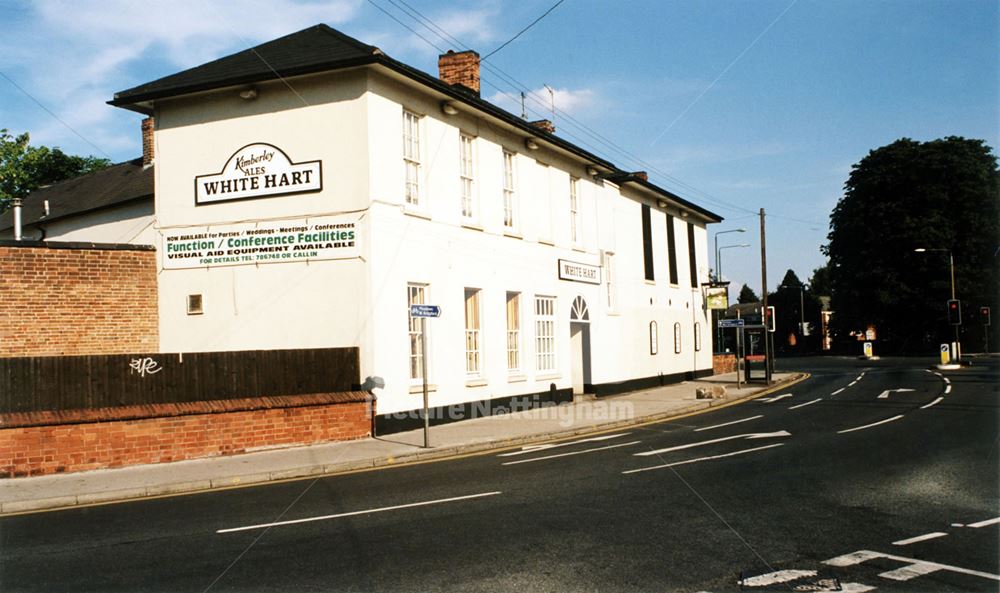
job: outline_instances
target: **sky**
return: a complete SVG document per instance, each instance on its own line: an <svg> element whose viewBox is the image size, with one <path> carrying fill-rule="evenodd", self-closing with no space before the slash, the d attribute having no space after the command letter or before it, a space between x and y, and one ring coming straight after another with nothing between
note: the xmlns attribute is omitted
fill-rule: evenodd
<svg viewBox="0 0 1000 593"><path fill-rule="evenodd" d="M33 145L57 146L68 153L102 156L118 163L141 155L140 115L106 105L115 93L322 22L379 48L393 57L436 76L439 51L471 48L483 55L482 97L520 114L519 92L527 91L527 117L554 119L557 134L628 170L646 170L653 182L726 218L709 229L709 251L714 252L715 232L747 229L718 236L719 246L747 244L722 250L723 275L737 291L744 282L759 292L761 283L760 208L766 209L768 287L773 290L790 268L804 281L822 264L830 213L842 195L850 169L870 151L904 137L925 141L953 135L985 140L995 151L1000 141L1000 3L996 0L633 0L392 0L177 0L150 2L127 0L0 0L0 126L13 134L29 131ZM499 51L487 56L552 8L546 16Z"/></svg>

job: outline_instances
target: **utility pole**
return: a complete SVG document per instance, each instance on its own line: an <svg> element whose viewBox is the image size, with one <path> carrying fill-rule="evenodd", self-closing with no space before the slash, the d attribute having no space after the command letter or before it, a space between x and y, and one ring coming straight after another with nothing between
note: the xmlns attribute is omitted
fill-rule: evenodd
<svg viewBox="0 0 1000 593"><path fill-rule="evenodd" d="M766 317L768 304L767 274L766 261L766 238L765 209L760 207L760 232L761 254L762 290L762 318ZM772 369L773 371L771 335L765 328L764 335L765 365L765 375L767 384L771 384Z"/></svg>

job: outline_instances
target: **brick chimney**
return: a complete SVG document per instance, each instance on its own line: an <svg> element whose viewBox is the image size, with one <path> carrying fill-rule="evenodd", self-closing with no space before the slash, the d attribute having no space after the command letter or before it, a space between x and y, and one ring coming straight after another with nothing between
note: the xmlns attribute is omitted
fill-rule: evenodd
<svg viewBox="0 0 1000 593"><path fill-rule="evenodd" d="M155 122L153 117L148 117L141 122L143 157L143 166L147 167L153 164L154 160L154 134Z"/></svg>
<svg viewBox="0 0 1000 593"><path fill-rule="evenodd" d="M542 119L533 121L529 122L529 124L536 128L548 133L553 134L555 133L555 127L552 121L545 119Z"/></svg>
<svg viewBox="0 0 1000 593"><path fill-rule="evenodd" d="M480 96L480 57L478 53L471 50L456 53L451 49L447 53L439 56L439 78L448 85L460 85Z"/></svg>

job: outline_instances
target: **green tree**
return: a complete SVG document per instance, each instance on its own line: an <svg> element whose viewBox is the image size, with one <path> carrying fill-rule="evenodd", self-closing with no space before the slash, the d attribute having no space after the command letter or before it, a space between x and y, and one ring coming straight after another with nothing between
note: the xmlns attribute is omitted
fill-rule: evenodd
<svg viewBox="0 0 1000 593"><path fill-rule="evenodd" d="M968 315L963 342L975 342L983 330L972 319L979 306L996 304L998 269L996 252L1000 237L1000 174L992 149L981 140L950 137L926 142L903 139L874 150L854 166L845 186L845 193L833 210L825 253L829 256L829 273L835 338L846 339L848 334L875 325L882 352L931 350L938 342L948 341L953 332L946 322L945 301L951 296L947 253L937 252L914 253L916 247L951 250L955 263L957 296L965 305L962 310Z"/></svg>
<svg viewBox="0 0 1000 593"><path fill-rule="evenodd" d="M815 269L814 270L811 277L808 282L810 290L815 296L829 296L831 293L831 286L829 268L828 264Z"/></svg>
<svg viewBox="0 0 1000 593"><path fill-rule="evenodd" d="M768 294L768 303L775 307L776 327L775 346L780 351L788 351L803 353L818 350L821 344L821 336L819 336L821 306L812 286L806 286L792 269L788 269L776 291ZM801 323L806 322L810 326L809 336L805 335Z"/></svg>
<svg viewBox="0 0 1000 593"><path fill-rule="evenodd" d="M35 147L29 145L30 135L26 132L16 136L11 135L7 129L0 129L0 214L8 208L13 198L23 198L37 188L105 168L110 165L110 160L91 156L84 157L64 154L60 149L41 146Z"/></svg>
<svg viewBox="0 0 1000 593"><path fill-rule="evenodd" d="M760 302L760 298L756 294L747 284L743 284L738 297L738 304L747 304Z"/></svg>

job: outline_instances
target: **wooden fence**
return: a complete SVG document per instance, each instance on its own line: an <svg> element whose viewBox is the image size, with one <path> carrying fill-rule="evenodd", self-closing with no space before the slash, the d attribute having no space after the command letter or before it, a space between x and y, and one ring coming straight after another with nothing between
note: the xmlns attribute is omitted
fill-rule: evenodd
<svg viewBox="0 0 1000 593"><path fill-rule="evenodd" d="M358 389L360 381L359 353L357 348L312 349L189 353L0 358L0 413L68 410L137 405L337 392Z"/></svg>

